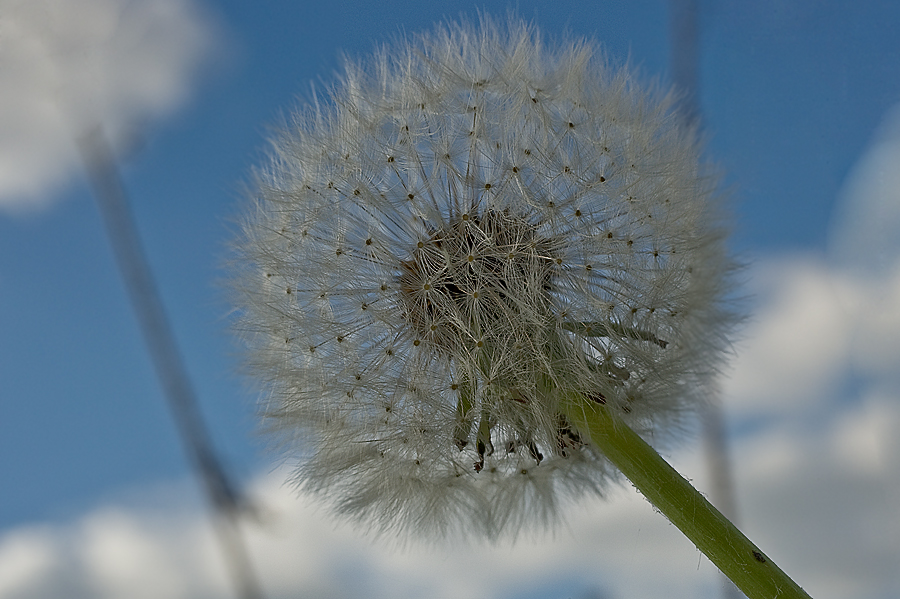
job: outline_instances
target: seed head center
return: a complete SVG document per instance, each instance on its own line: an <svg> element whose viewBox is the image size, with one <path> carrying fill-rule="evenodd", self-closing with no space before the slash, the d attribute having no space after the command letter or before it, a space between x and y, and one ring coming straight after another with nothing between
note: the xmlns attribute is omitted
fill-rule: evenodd
<svg viewBox="0 0 900 599"><path fill-rule="evenodd" d="M400 263L399 288L407 322L420 335L442 349L452 352L476 345L480 347L492 339L511 339L523 325L523 320L530 321L538 314L547 314L554 263L549 257L550 243L538 237L536 227L523 218L512 216L505 211L487 210L480 214L469 212L449 221L440 228L433 227L429 237L418 242L411 258Z"/></svg>

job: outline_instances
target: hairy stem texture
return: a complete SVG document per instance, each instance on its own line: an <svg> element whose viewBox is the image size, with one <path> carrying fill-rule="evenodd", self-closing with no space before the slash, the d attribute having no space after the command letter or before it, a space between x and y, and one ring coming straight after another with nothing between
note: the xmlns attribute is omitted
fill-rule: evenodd
<svg viewBox="0 0 900 599"><path fill-rule="evenodd" d="M675 525L750 599L810 599L809 595L788 576L655 451L606 406L591 404L581 400L570 402L564 406L565 415L580 431L588 433L592 441L652 504Z"/></svg>

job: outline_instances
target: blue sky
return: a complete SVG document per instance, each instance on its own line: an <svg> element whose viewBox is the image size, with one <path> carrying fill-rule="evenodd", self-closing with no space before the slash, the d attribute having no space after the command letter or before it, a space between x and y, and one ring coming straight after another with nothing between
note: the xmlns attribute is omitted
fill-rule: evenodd
<svg viewBox="0 0 900 599"><path fill-rule="evenodd" d="M131 530L120 542L164 548L184 530L202 530L201 501L136 326L91 194L71 146L71 133L97 116L122 141L122 167L140 232L215 442L234 476L283 512L290 534L251 533L258 556L307 555L300 529L322 539L323 554L336 556L320 579L262 569L272 596L325 588L336 597L364 596L337 581L343 569L358 567L385 596L435 596L430 575L391 588L387 571L405 579L411 558L339 547L368 547L345 529L319 523L315 508L283 489L264 440L255 436L254 398L239 377L221 281L232 217L240 206L242 181L262 156L269 127L339 68L342 53L361 56L394 34L425 30L441 19L514 8L552 37L567 32L599 39L611 59L637 66L646 79L669 80L668 2L467 2L288 2L79 0L77 11L65 0L0 0L0 147L0 481L0 598L47 596L47 579L69 580L73 563L95 577L79 540L91 530ZM886 598L900 593L900 532L895 505L900 504L900 445L891 440L900 424L900 383L894 370L900 355L900 282L897 243L900 142L900 6L893 2L701 0L701 100L710 156L723 167L735 214L732 247L750 263L746 276L755 311L743 336L733 373L723 385L743 518L770 555L780 553L815 597ZM602 540L562 531L551 547L589 547L599 573L535 558L529 547L510 549L496 582L473 576L470 596L585 596L594 589L611 597L642 596L665 587L632 572L639 566L679 575L672 596L715 596L714 570L666 528L640 501L624 497L575 512L573 530L613 531L630 539L609 558ZM174 586L228 597L214 565L209 573ZM672 457L700 483L704 480L702 454L688 451ZM515 569L531 559L546 565L536 583ZM420 559L416 567L453 562L453 552ZM128 565L104 578L129 589ZM664 556L671 547L687 556L679 561ZM39 537L44 554L22 541ZM475 552L486 563L500 556Z"/></svg>

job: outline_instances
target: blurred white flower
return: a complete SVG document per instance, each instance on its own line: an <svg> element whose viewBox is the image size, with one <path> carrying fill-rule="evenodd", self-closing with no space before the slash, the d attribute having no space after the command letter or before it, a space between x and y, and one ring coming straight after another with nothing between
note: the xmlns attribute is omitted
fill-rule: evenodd
<svg viewBox="0 0 900 599"><path fill-rule="evenodd" d="M732 318L724 306L730 267L718 222L714 178L700 160L694 133L681 127L670 99L636 86L627 72L610 70L590 43L575 42L550 49L533 29L520 21L502 27L485 18L479 25L457 24L386 48L370 60L350 65L327 99L301 111L275 141L270 164L258 173L256 198L237 244L236 288L249 370L265 387L264 415L300 460L296 482L334 502L338 511L381 531L398 528L425 534L467 533L492 537L557 520L561 499L603 492L614 471L561 414L558 403L576 394L617 408L626 422L655 446L680 437L686 416L699 405L720 362Z"/></svg>

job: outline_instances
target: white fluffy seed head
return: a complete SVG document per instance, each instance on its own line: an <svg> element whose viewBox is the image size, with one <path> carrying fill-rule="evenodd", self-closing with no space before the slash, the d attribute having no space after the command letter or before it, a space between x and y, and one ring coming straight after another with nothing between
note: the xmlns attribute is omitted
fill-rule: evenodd
<svg viewBox="0 0 900 599"><path fill-rule="evenodd" d="M611 70L588 42L546 47L534 29L516 20L502 27L485 18L477 25L451 23L413 41L397 43L368 60L349 64L327 99L299 112L274 143L270 163L257 174L255 200L244 221L234 279L249 370L264 386L263 411L270 426L302 457L296 478L303 489L323 494L339 511L382 532L393 529L435 536L455 532L493 538L557 520L561 500L602 492L614 473L605 458L560 414L559 402L574 393L615 408L626 422L655 446L675 439L709 387L723 355L733 318L724 307L731 265L724 250L713 177L700 160L694 133L680 126L669 99L637 86L625 70Z"/></svg>

